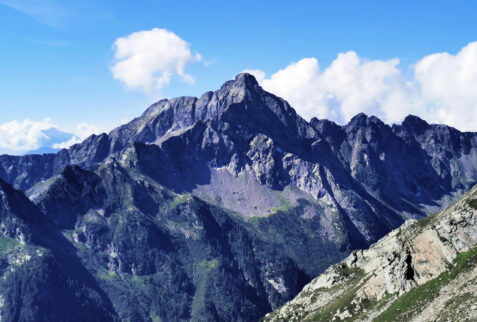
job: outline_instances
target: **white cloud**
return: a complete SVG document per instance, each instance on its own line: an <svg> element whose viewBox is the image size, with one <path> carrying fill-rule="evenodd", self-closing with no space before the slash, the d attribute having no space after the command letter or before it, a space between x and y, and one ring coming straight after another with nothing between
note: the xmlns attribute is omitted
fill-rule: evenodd
<svg viewBox="0 0 477 322"><path fill-rule="evenodd" d="M306 58L294 63L275 73L269 78L261 77L261 85L267 90L285 98L296 108L299 114L308 119L314 116L331 119L341 123L347 121L359 112L364 112L370 114L379 115L388 121L394 118L399 118L403 116L403 109L395 109L393 103L398 100L401 105L408 105L407 99L409 90L401 78L400 71L397 67L399 60L395 59L387 61L369 61L361 59L354 51L339 54L328 68L321 72L317 58ZM255 76L258 71L254 71Z"/></svg>
<svg viewBox="0 0 477 322"><path fill-rule="evenodd" d="M212 65L216 64L217 60L215 59L211 59L213 60L207 60L203 62L203 65L206 67L212 66Z"/></svg>
<svg viewBox="0 0 477 322"><path fill-rule="evenodd" d="M45 118L44 120L37 122L26 119L23 122L15 121L8 122L0 125L0 148L3 149L15 151L24 151L33 150L39 148L41 139L45 139L46 135L43 131L54 127L49 118Z"/></svg>
<svg viewBox="0 0 477 322"><path fill-rule="evenodd" d="M65 148L66 149L75 144L80 143L85 139L91 135L94 134L98 134L101 132L100 131L96 126L85 123L82 123L78 124L73 132L74 136L72 136L69 140L62 142L58 143L54 143L52 146L53 149L61 149Z"/></svg>
<svg viewBox="0 0 477 322"><path fill-rule="evenodd" d="M82 142L83 141L79 138L75 136L72 137L67 141L59 143L54 143L51 147L54 149L66 149L75 144Z"/></svg>
<svg viewBox="0 0 477 322"><path fill-rule="evenodd" d="M30 151L47 148L56 149L67 148L72 145L80 142L88 136L99 131L96 127L83 123L77 125L73 134L61 131L55 126L48 117L40 121L34 121L27 119L20 121L12 121L0 125L0 153L17 154L21 154Z"/></svg>
<svg viewBox="0 0 477 322"><path fill-rule="evenodd" d="M267 90L287 99L292 106L296 107L298 113L308 119L316 115L323 117L332 117L324 108L325 104L324 92L320 88L322 83L320 79L321 75L320 67L316 58L305 58L296 63L292 63L284 69L277 72L268 79L264 78L261 84Z"/></svg>
<svg viewBox="0 0 477 322"><path fill-rule="evenodd" d="M150 30L135 32L125 37L119 38L114 42L113 48L115 52L115 59L114 64L111 68L114 78L119 80L125 84L128 88L135 89L139 89L149 94L154 94L164 86L170 83L172 76L178 75L183 82L190 83L194 83L194 78L185 72L186 66L191 63L199 61L203 58L197 53L193 54L190 49L190 44L185 41L172 32L165 29L154 28Z"/></svg>
<svg viewBox="0 0 477 322"><path fill-rule="evenodd" d="M82 140L93 134L99 134L101 131L96 126L85 123L81 123L77 125L75 131L74 129L74 134L80 138Z"/></svg>
<svg viewBox="0 0 477 322"><path fill-rule="evenodd" d="M415 78L419 85L423 101L430 103L427 111L434 120L444 122L465 130L473 131L477 131L477 42L472 42L466 46L456 55L452 55L448 53L440 53L426 56L415 65Z"/></svg>
<svg viewBox="0 0 477 322"><path fill-rule="evenodd" d="M426 56L415 64L411 79L405 79L400 68L398 59L392 59L387 61L362 59L353 51L339 54L329 67L322 71L316 58L305 58L286 67L267 78L262 70L247 70L255 76L263 88L284 98L306 119L313 117L326 118L342 123L346 122L359 112L377 116L387 123L398 123L408 114L415 114L431 122L445 123L463 130L477 131L477 42L468 44L456 55L442 53Z"/></svg>
<svg viewBox="0 0 477 322"><path fill-rule="evenodd" d="M68 20L72 13L62 4L55 0L0 0L0 4L11 8L28 15L40 23L56 28L63 26Z"/></svg>

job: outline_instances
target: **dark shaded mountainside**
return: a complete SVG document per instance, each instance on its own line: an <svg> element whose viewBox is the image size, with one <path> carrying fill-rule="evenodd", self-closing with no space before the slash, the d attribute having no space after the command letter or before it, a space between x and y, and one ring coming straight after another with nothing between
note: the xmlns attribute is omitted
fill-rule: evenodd
<svg viewBox="0 0 477 322"><path fill-rule="evenodd" d="M414 116L408 116L401 125L388 126L376 118L360 114L343 127L326 120L305 121L282 99L264 91L250 74L240 74L217 91L205 93L201 98L184 97L160 101L148 108L143 115L109 133L90 137L83 142L54 154L0 157L0 177L27 195L2 182L3 192L0 196L16 195L16 208L7 203L2 204L0 256L0 273L6 286L0 288L0 314L4 320L27 320L31 315L40 320L51 320L73 307L84 315L67 315L67 320L179 321L183 320L254 321L294 297L306 283L357 248L365 248L409 218L419 218L450 203L477 182L477 133L464 133L444 125L431 125ZM65 304L60 307L54 305L57 296ZM19 231L11 222L25 228Z"/></svg>

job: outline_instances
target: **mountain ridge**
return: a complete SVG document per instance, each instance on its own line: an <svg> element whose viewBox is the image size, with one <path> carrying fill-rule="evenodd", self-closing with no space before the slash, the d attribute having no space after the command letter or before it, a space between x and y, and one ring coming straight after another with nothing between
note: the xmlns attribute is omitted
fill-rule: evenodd
<svg viewBox="0 0 477 322"><path fill-rule="evenodd" d="M82 142L56 154L32 155L22 157L0 156L0 177L24 191L55 233L63 236L65 247L75 254L81 268L92 278L112 306L100 306L114 318L148 320L256 320L294 297L304 285L331 265L348 256L352 250L367 247L410 218L422 218L431 210L446 206L477 182L477 133L466 134L443 127L429 127L418 133L404 126L391 127L373 117L358 114L348 125L340 126L325 120L304 121L285 100L262 90L252 75L241 74L214 92L207 92L199 98L185 97L160 101L152 105L139 117L107 134L93 135Z"/></svg>
<svg viewBox="0 0 477 322"><path fill-rule="evenodd" d="M74 247L58 232L54 226L29 199L25 197L23 193L14 189L7 183L0 179L0 274L2 278L0 282L0 317L4 320L36 320L55 319L103 321L113 321L113 314L111 304L94 279L81 265L79 259L73 252Z"/></svg>

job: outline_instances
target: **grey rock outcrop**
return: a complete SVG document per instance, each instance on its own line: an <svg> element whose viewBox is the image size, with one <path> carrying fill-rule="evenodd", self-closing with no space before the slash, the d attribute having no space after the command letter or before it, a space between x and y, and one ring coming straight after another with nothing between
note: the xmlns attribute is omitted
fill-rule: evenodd
<svg viewBox="0 0 477 322"><path fill-rule="evenodd" d="M306 286L296 298L265 317L265 321L299 321L311 319L329 321L340 321L351 319L362 321L383 320L390 316L399 320L432 321L459 316L459 320L472 320L477 318L477 311L471 307L475 301L477 281L477 185L456 203L438 213L420 221L410 220L366 250L355 251L340 263L333 266ZM408 303L408 298L415 299L416 303ZM461 297L467 297L461 302L456 301Z"/></svg>

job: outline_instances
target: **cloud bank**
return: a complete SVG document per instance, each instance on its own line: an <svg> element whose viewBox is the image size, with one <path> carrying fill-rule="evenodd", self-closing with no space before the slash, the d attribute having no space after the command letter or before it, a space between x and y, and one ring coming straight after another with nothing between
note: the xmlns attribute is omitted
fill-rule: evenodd
<svg viewBox="0 0 477 322"><path fill-rule="evenodd" d="M417 62L412 68L411 76L407 78L399 67L399 59L384 60L367 60L360 57L353 51L339 54L327 69L321 70L317 58L306 58L291 64L268 77L262 70L245 70L255 76L264 89L284 98L306 119L314 117L331 119L339 123L346 123L359 112L377 116L387 123L398 123L408 114L417 115L431 123L444 123L465 131L477 131L477 42L471 42L454 55L447 53L439 53L426 56Z"/></svg>
<svg viewBox="0 0 477 322"><path fill-rule="evenodd" d="M44 149L45 151L50 150L55 150L69 147L74 144L80 142L88 136L99 131L96 127L84 123L78 124L72 133L63 132L56 127L48 117L40 121L34 121L27 119L20 121L12 121L0 125L0 154L23 154L32 151Z"/></svg>
<svg viewBox="0 0 477 322"><path fill-rule="evenodd" d="M150 94L155 94L166 85L170 83L172 76L177 75L183 81L187 83L194 83L194 78L185 72L186 65L202 60L201 54L192 53L190 49L190 44L185 41L172 32L165 29L154 28L150 30L135 32L125 37L119 38L113 43L114 57L114 65L110 68L114 78L121 81L130 89L138 89Z"/></svg>

